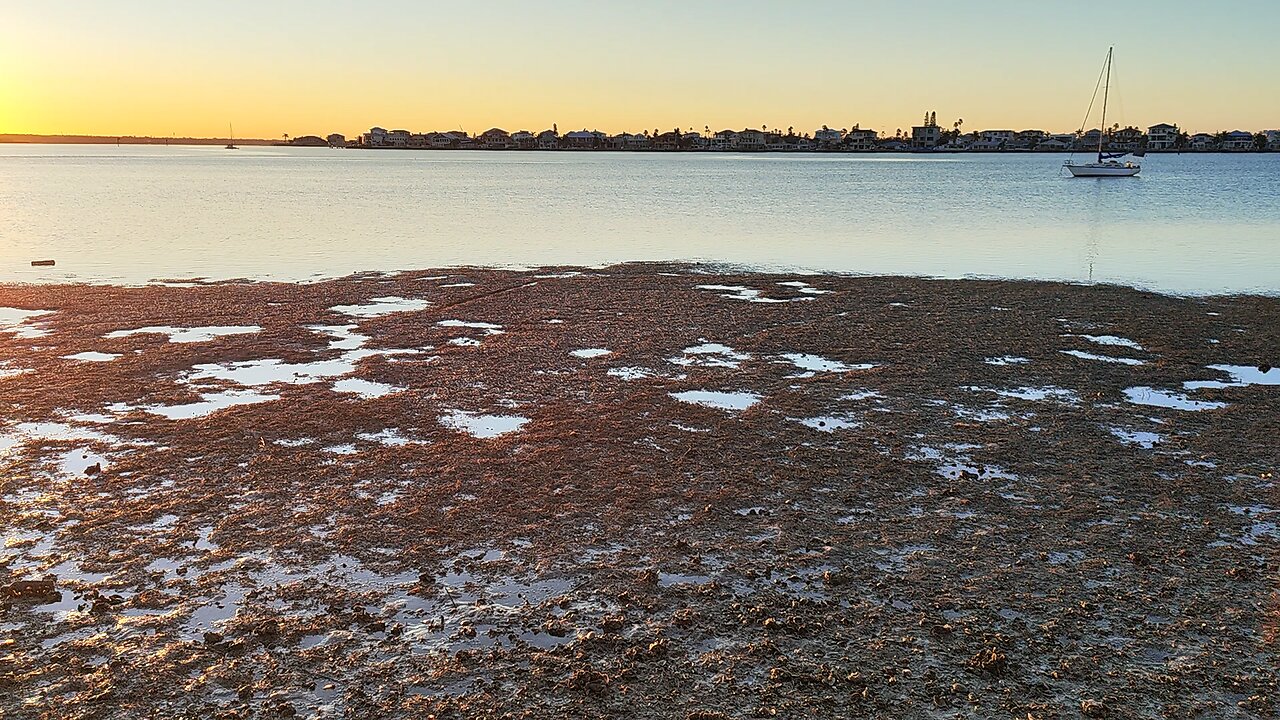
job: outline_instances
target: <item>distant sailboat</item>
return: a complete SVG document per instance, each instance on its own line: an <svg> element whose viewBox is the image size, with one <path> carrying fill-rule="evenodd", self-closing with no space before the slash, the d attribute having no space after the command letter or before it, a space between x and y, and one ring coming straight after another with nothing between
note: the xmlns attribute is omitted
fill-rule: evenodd
<svg viewBox="0 0 1280 720"><path fill-rule="evenodd" d="M1142 170L1139 164L1131 162L1117 162L1114 158L1121 158L1130 153L1104 154L1104 147L1106 132L1106 115L1109 93L1112 60L1114 47L1108 50L1105 68L1106 82L1104 89L1104 99L1102 109L1102 118L1099 134L1097 161L1078 165L1069 159L1064 164L1073 177L1130 177L1135 176ZM1096 100L1096 87L1094 97Z"/></svg>
<svg viewBox="0 0 1280 720"><path fill-rule="evenodd" d="M231 123L229 123L229 143L225 147L225 149L229 149L231 150L238 149L234 142L234 133L233 128Z"/></svg>

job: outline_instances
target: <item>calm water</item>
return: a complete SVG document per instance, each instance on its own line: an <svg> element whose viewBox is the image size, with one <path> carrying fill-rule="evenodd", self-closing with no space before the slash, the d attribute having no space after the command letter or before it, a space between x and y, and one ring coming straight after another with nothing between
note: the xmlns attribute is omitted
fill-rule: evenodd
<svg viewBox="0 0 1280 720"><path fill-rule="evenodd" d="M354 272L469 264L530 266L556 264L594 265L629 260L699 260L767 268L849 272L1109 281L1180 293L1280 290L1280 155L1148 156L1142 178L1131 180L1073 180L1063 176L1054 155L862 156L692 155L363 151L291 148L251 149L0 145L0 282L90 281L140 283L154 278L241 277L296 280ZM56 268L31 268L31 259L56 258Z"/></svg>

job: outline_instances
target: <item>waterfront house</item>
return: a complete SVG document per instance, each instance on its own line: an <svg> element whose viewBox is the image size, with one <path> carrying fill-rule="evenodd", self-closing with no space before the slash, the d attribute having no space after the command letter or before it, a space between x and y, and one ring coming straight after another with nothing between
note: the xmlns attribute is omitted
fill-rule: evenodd
<svg viewBox="0 0 1280 720"><path fill-rule="evenodd" d="M651 145L653 149L664 151L673 151L681 149L683 142L683 136L678 130L662 133L653 138Z"/></svg>
<svg viewBox="0 0 1280 720"><path fill-rule="evenodd" d="M536 146L536 138L532 133L526 130L521 130L511 134L510 138L510 142L512 146L518 149L534 149Z"/></svg>
<svg viewBox="0 0 1280 720"><path fill-rule="evenodd" d="M482 148L490 150L501 150L508 149L511 145L511 136L504 130L497 128L492 128L478 136L477 141Z"/></svg>
<svg viewBox="0 0 1280 720"><path fill-rule="evenodd" d="M788 147L781 132L775 131L764 132L764 145L766 151L786 151Z"/></svg>
<svg viewBox="0 0 1280 720"><path fill-rule="evenodd" d="M448 133L432 132L427 134L427 146L434 149L449 149L456 146L456 138L452 135Z"/></svg>
<svg viewBox="0 0 1280 720"><path fill-rule="evenodd" d="M1208 133L1197 133L1189 138L1188 144L1188 148L1193 151L1212 151L1218 149L1218 140L1215 136Z"/></svg>
<svg viewBox="0 0 1280 720"><path fill-rule="evenodd" d="M1138 128L1134 127L1125 127L1110 134L1108 138L1108 147L1114 151L1118 151L1133 152L1139 150L1147 135Z"/></svg>
<svg viewBox="0 0 1280 720"><path fill-rule="evenodd" d="M369 132L362 134L362 142L365 146L372 147L384 147L387 143L387 130L383 128L374 126Z"/></svg>
<svg viewBox="0 0 1280 720"><path fill-rule="evenodd" d="M331 147L339 148L346 147L347 143L345 136L339 133L334 133L327 136L326 140L327 144Z"/></svg>
<svg viewBox="0 0 1280 720"><path fill-rule="evenodd" d="M856 126L853 129L847 132L844 137L845 148L850 151L857 152L865 152L877 150L877 144L878 134L875 130L863 129Z"/></svg>
<svg viewBox="0 0 1280 720"><path fill-rule="evenodd" d="M541 132L537 135L536 142L538 150L554 150L560 148L560 138L557 131L553 129L549 129Z"/></svg>
<svg viewBox="0 0 1280 720"><path fill-rule="evenodd" d="M706 149L709 140L699 133L690 131L683 134L681 140L683 146L688 149L699 150Z"/></svg>
<svg viewBox="0 0 1280 720"><path fill-rule="evenodd" d="M821 128L813 133L813 142L820 148L833 148L839 146L844 136L844 132L841 130L832 129L825 125Z"/></svg>
<svg viewBox="0 0 1280 720"><path fill-rule="evenodd" d="M1031 149L1037 147L1039 143L1046 139L1048 135L1044 130L1024 130L1015 133L1013 137L1007 146L1016 149Z"/></svg>
<svg viewBox="0 0 1280 720"><path fill-rule="evenodd" d="M409 137L406 147L418 149L429 147L429 141L428 134L416 133L412 133Z"/></svg>
<svg viewBox="0 0 1280 720"><path fill-rule="evenodd" d="M710 140L709 145L711 150L719 151L723 151L732 149L736 141L737 133L731 130L723 130L716 133Z"/></svg>
<svg viewBox="0 0 1280 720"><path fill-rule="evenodd" d="M935 147L939 144L941 137L941 128L935 124L930 123L926 125L912 127L911 142L911 147L915 149L930 149Z"/></svg>
<svg viewBox="0 0 1280 720"><path fill-rule="evenodd" d="M1101 138L1103 133L1100 129L1091 129L1079 136L1076 142L1076 149L1093 150L1097 150Z"/></svg>
<svg viewBox="0 0 1280 720"><path fill-rule="evenodd" d="M765 149L765 132L748 128L735 134L732 149L738 151L757 151Z"/></svg>
<svg viewBox="0 0 1280 720"><path fill-rule="evenodd" d="M1280 130L1265 130L1266 144L1266 149L1270 151L1280 151Z"/></svg>
<svg viewBox="0 0 1280 720"><path fill-rule="evenodd" d="M1236 130L1224 134L1221 144L1221 149L1225 151L1246 151L1254 149L1254 136L1250 133L1244 131Z"/></svg>
<svg viewBox="0 0 1280 720"><path fill-rule="evenodd" d="M387 146L402 148L407 147L412 135L410 131L402 129L395 129L387 133L386 138Z"/></svg>
<svg viewBox="0 0 1280 720"><path fill-rule="evenodd" d="M1147 150L1155 152L1169 151L1176 149L1179 132L1178 128L1175 124L1162 123L1148 127L1147 138Z"/></svg>
<svg viewBox="0 0 1280 720"><path fill-rule="evenodd" d="M971 143L969 149L975 151L988 152L1002 150L1011 142L1015 134L1013 130L984 130L977 133L977 138L975 142Z"/></svg>
<svg viewBox="0 0 1280 720"><path fill-rule="evenodd" d="M1047 137L1039 141L1033 148L1038 151L1066 151L1072 148L1074 140L1073 136L1069 135L1065 137L1061 136L1053 136Z"/></svg>
<svg viewBox="0 0 1280 720"><path fill-rule="evenodd" d="M605 134L598 131L588 131L584 129L579 131L572 131L566 134L563 138L562 146L572 149L594 149L598 147L602 147L604 143Z"/></svg>

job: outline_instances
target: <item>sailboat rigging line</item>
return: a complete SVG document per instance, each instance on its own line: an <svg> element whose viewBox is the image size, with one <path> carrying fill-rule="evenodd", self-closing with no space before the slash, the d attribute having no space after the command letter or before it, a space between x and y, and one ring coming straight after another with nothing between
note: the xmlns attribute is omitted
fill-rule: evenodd
<svg viewBox="0 0 1280 720"><path fill-rule="evenodd" d="M1109 56L1108 61L1104 62L1103 68L1100 71L1088 108L1080 126L1079 134L1083 135L1096 100L1098 90L1102 87L1103 79L1107 72L1107 66L1109 63ZM1071 152L1068 159L1073 159L1075 154L1075 143L1073 143Z"/></svg>

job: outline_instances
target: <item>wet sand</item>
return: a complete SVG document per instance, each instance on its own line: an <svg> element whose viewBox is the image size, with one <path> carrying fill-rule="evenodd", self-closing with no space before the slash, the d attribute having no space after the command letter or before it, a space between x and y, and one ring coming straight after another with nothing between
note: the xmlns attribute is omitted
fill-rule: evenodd
<svg viewBox="0 0 1280 720"><path fill-rule="evenodd" d="M355 277L311 284L189 283L150 287L0 286L0 709L4 717L368 717L901 718L1272 717L1277 711L1277 466L1280 442L1280 298L1174 298L1125 288L1044 283L708 273L691 266L628 265L598 270L445 270Z"/></svg>

